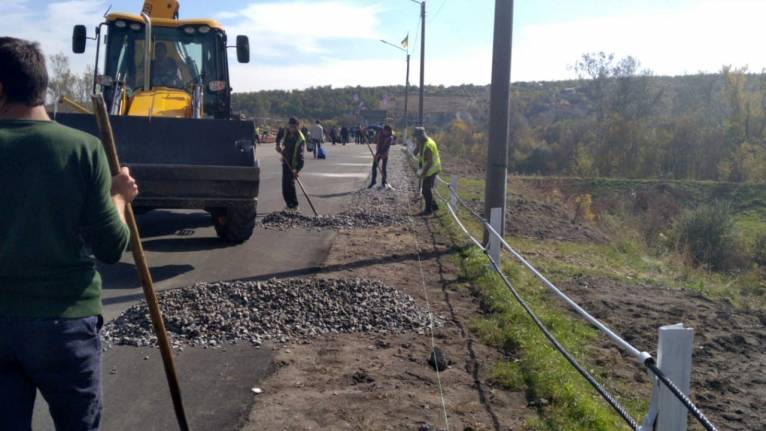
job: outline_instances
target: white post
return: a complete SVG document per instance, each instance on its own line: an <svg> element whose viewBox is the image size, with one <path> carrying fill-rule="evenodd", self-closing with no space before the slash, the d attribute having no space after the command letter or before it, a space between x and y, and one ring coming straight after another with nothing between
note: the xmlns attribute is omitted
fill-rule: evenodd
<svg viewBox="0 0 766 431"><path fill-rule="evenodd" d="M691 371L694 329L685 327L680 322L679 324L660 327L659 332L658 355L658 366L677 387L682 392L688 396L690 391ZM663 384L659 383L660 387L658 395L658 401L659 413L657 419L657 431L686 431L688 411L680 401Z"/></svg>
<svg viewBox="0 0 766 431"><path fill-rule="evenodd" d="M500 260L501 244L499 238L494 233L490 232L489 235L488 252L493 261L500 265ZM502 214L503 208L492 208L490 212L490 224L497 232L501 232Z"/></svg>
<svg viewBox="0 0 766 431"><path fill-rule="evenodd" d="M451 178L451 182L450 189L451 187L450 200L450 204L454 211L457 207L457 200L458 182L458 178L456 175L452 175Z"/></svg>

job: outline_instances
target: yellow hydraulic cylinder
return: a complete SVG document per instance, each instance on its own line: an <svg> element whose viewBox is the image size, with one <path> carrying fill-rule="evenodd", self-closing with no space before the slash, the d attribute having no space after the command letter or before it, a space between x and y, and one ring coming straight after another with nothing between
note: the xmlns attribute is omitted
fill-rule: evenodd
<svg viewBox="0 0 766 431"><path fill-rule="evenodd" d="M178 0L145 0L142 9L142 13L146 13L149 17L154 18L174 19L178 19L180 4Z"/></svg>

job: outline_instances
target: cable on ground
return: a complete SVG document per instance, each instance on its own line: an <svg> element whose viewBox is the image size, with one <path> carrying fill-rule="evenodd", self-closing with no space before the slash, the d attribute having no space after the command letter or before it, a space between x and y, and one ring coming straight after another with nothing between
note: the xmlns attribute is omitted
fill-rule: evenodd
<svg viewBox="0 0 766 431"><path fill-rule="evenodd" d="M435 368L437 380L444 418L445 429L449 430L449 424L445 398L438 365L436 365L436 352L435 354L436 346L434 336L434 328L433 315L431 309L423 268L419 244L417 237L417 230L413 219L410 218L411 225L413 229L413 237L415 244L418 259L418 263L421 279L421 283L427 307L429 319L429 331L431 346L431 353L434 358ZM408 203L409 212L413 211L411 203Z"/></svg>

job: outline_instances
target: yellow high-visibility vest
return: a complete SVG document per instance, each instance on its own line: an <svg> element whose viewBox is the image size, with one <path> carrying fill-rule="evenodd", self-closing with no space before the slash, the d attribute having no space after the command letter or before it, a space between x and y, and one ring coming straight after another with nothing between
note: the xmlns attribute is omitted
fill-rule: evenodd
<svg viewBox="0 0 766 431"><path fill-rule="evenodd" d="M423 146L423 150L421 152L419 156L419 167L424 167L426 162L424 155L427 150L431 152L432 156L432 164L428 172L426 172L426 176L431 176L440 172L441 170L441 164L439 151L437 146L434 140L429 137Z"/></svg>

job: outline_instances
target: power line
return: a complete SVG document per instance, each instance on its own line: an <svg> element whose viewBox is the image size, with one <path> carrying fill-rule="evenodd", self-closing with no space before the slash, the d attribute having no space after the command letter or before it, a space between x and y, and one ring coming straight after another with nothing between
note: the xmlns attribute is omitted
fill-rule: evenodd
<svg viewBox="0 0 766 431"><path fill-rule="evenodd" d="M432 22L436 19L443 7L446 3L447 0L443 0L441 4L437 9L435 13L431 17L429 21Z"/></svg>

